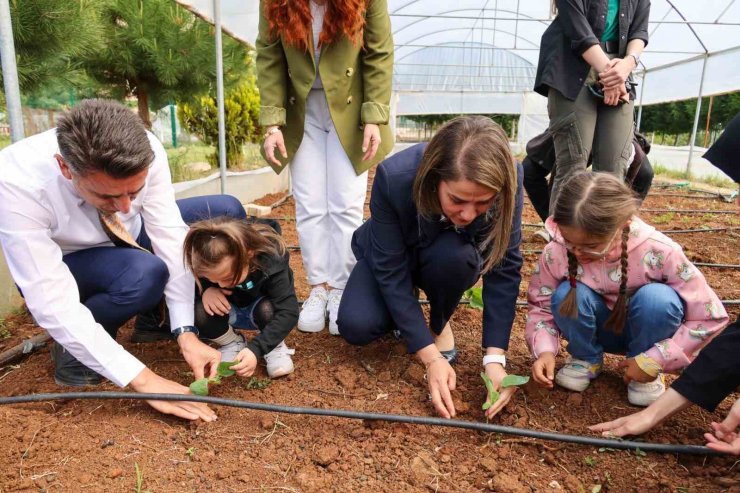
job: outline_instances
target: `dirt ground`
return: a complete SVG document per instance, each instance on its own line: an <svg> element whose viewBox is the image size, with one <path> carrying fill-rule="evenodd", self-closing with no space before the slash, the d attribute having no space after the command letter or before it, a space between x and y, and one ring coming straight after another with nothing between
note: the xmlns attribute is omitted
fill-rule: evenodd
<svg viewBox="0 0 740 493"><path fill-rule="evenodd" d="M221 407L216 409L219 419L211 424L194 424L156 413L142 401L69 401L0 407L0 492L23 491L107 492L114 491L188 492L311 491L444 492L491 491L514 493L562 491L575 492L740 492L740 475L733 457L698 457L622 451L427 426L367 423L356 420L278 414ZM366 347L352 347L327 333L305 334L294 330L287 342L295 350L295 374L269 383L262 365L258 371L259 382L233 377L211 391L215 396L289 405L430 416L433 412L423 380L423 367L406 354L403 344L390 336ZM545 391L528 384L492 422L547 431L589 435L586 426L637 410L627 403L625 386L615 366L619 357L607 357L607 370L582 395L559 389ZM451 322L462 357L456 367L458 386L456 398L460 420L483 421L480 352L481 312L461 306ZM0 370L0 396L63 391L54 384L48 350L44 349ZM641 438L648 442L703 444L702 435L712 421L722 420L736 396L729 398L713 414L694 408L666 422ZM740 230L672 235L695 262L740 264ZM173 343L130 344L131 323L120 331L118 340L157 373L187 385L193 378ZM663 230L740 226L740 216L727 213L643 213L644 219ZM656 187L643 208L732 210L734 205L700 194L677 198L684 190ZM39 332L28 314L20 312L6 318L0 330L0 352ZM531 360L523 338L524 308L518 310L508 355L510 373L528 374ZM721 299L740 299L740 269L701 268ZM272 211L282 222L288 245L297 245L292 201ZM309 294L299 252L291 252L300 300ZM520 296L521 300L538 255L526 254ZM540 250L544 244L533 236L534 227L525 227L523 250ZM531 205L527 205L524 223L539 223ZM95 390L119 390L107 382ZM267 196L261 202L274 203L280 196ZM729 309L734 320L740 310L735 305Z"/></svg>

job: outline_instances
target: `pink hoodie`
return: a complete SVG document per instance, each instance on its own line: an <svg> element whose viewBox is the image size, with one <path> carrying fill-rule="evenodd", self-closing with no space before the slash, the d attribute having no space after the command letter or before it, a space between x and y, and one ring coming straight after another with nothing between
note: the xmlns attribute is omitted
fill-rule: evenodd
<svg viewBox="0 0 740 493"><path fill-rule="evenodd" d="M679 370L689 364L701 348L722 330L728 321L728 316L720 300L707 283L703 275L686 257L678 244L637 217L633 217L628 245L628 274L627 293L632 294L640 287L652 282L665 283L677 292L685 304L684 321L673 336L657 343L644 354L656 361L667 372ZM531 278L528 293L528 312L525 335L528 344L535 358L547 351L557 354L559 349L559 333L551 312L551 296L561 283L568 280L567 250L561 244L551 241L544 249L534 273ZM603 295L609 308L613 308L617 298L621 279L620 257L621 249L618 243L605 258L578 266L577 280ZM563 241L555 222L549 217L546 225L558 241Z"/></svg>

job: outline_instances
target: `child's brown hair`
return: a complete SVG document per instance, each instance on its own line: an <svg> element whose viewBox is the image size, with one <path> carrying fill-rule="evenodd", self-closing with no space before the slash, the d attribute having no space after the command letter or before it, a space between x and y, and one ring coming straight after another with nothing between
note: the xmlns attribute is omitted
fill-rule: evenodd
<svg viewBox="0 0 740 493"><path fill-rule="evenodd" d="M248 267L250 271L263 269L263 253L272 256L285 256L286 249L283 239L269 226L229 217L219 217L211 219L199 221L191 225L184 242L184 261L186 266L194 275L200 290L199 278L202 273L217 266L224 258L231 257L233 260L231 285L239 284L241 273Z"/></svg>
<svg viewBox="0 0 740 493"><path fill-rule="evenodd" d="M609 173L582 172L575 175L567 181L561 189L555 203L552 219L560 226L572 227L586 232L594 238L610 238L621 226L621 275L619 295L611 315L605 324L607 328L619 334L623 328L627 317L628 299L626 290L628 273L628 244L630 229L627 223L639 210L640 200L630 188L621 180ZM571 288L560 307L560 314L572 318L578 318L577 305L576 282L578 263L574 254L568 249L568 275Z"/></svg>

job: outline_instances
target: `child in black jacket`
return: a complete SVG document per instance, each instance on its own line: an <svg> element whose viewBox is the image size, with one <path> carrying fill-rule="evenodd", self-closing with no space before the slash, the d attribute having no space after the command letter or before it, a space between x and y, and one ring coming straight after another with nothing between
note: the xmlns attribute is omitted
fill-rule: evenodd
<svg viewBox="0 0 740 493"><path fill-rule="evenodd" d="M299 309L294 287L293 273L289 265L289 255L281 237L271 226L225 217L193 223L184 243L184 256L186 265L196 277L201 299L195 302L195 323L203 338L210 339L221 348L222 361L235 361L232 367L241 377L251 376L254 372L259 358L264 357L269 377L274 378L292 373L294 368L291 356L295 351L286 346L284 340L297 322ZM253 340L247 341L243 335L233 331L234 327L261 331Z"/></svg>

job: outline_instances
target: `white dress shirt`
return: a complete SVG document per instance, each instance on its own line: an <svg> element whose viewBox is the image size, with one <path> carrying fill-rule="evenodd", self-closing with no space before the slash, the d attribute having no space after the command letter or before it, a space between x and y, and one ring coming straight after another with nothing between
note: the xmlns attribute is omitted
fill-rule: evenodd
<svg viewBox="0 0 740 493"><path fill-rule="evenodd" d="M101 227L96 209L81 198L70 181L62 175L54 155L59 152L55 128L13 144L0 152L0 240L12 277L22 292L27 306L36 322L83 364L123 387L143 370L144 365L110 336L81 302L76 281L62 259L63 255L89 248L114 245ZM184 267L182 248L187 229L177 207L165 150L155 136L147 133L156 158L149 169L144 188L132 202L129 213L117 215L135 239L140 233L143 219L155 253L168 267L170 277L164 291L172 327L193 325L194 278Z"/></svg>

